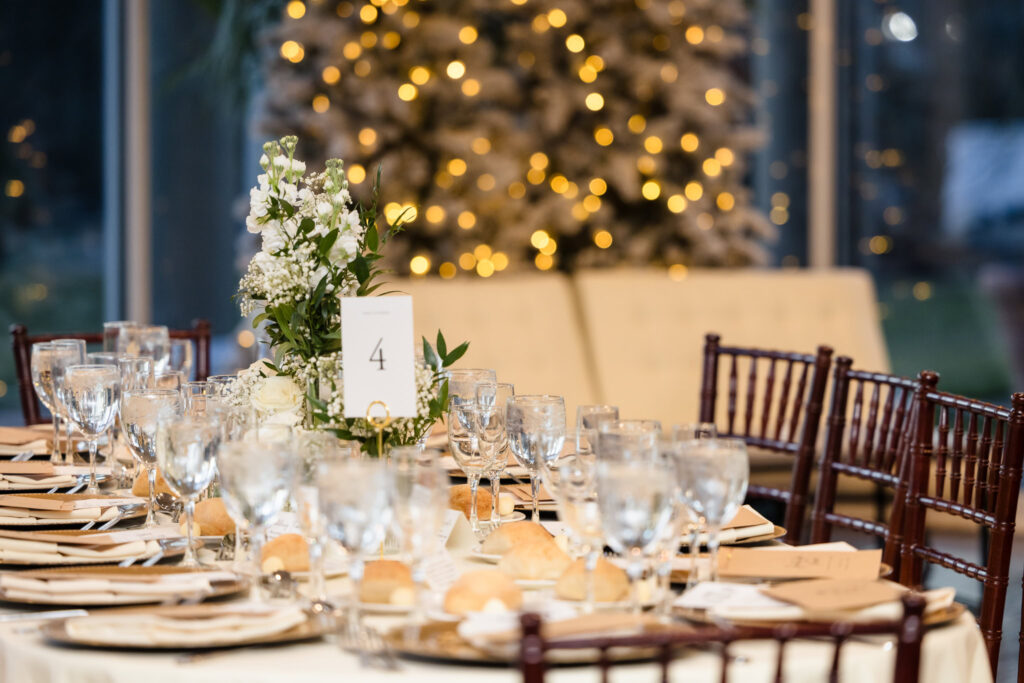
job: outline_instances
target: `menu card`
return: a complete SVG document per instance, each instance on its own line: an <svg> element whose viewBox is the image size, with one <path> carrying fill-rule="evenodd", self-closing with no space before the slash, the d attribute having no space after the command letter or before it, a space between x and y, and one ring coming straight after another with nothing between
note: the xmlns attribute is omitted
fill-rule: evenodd
<svg viewBox="0 0 1024 683"><path fill-rule="evenodd" d="M719 571L722 576L735 576L769 578L811 578L874 579L878 577L881 561L882 549L868 550L819 550L796 547L788 548L729 548L719 550Z"/></svg>
<svg viewBox="0 0 1024 683"><path fill-rule="evenodd" d="M825 578L788 582L760 589L762 593L772 598L796 605L810 612L852 610L897 600L906 589L899 585L882 579L865 580L859 579Z"/></svg>

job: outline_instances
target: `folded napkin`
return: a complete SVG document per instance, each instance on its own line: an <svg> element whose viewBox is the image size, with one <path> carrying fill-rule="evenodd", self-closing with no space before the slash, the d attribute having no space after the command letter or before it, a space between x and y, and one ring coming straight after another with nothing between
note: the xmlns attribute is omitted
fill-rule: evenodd
<svg viewBox="0 0 1024 683"><path fill-rule="evenodd" d="M55 564L66 563L76 560L100 560L114 562L133 557L143 558L152 556L160 551L160 542L152 540L148 541L140 540L121 544L100 546L57 543L6 538L0 538L0 562L29 562L37 564Z"/></svg>
<svg viewBox="0 0 1024 683"><path fill-rule="evenodd" d="M615 612L600 612L587 615L576 616L571 612L566 613L563 608L562 614L551 614L544 620L543 631L546 638L554 640L584 637L632 635L661 623L655 615ZM471 643L491 645L517 643L521 636L517 613L510 612L503 614L470 614L457 628L458 634Z"/></svg>
<svg viewBox="0 0 1024 683"><path fill-rule="evenodd" d="M22 446L40 439L45 439L46 433L30 427L20 427L0 426L0 445ZM48 431L52 431L52 427L48 425L42 425Z"/></svg>
<svg viewBox="0 0 1024 683"><path fill-rule="evenodd" d="M16 445L8 444L0 444L0 456L14 456L24 452L29 451L36 455L44 455L50 453L49 440L36 438L38 439L21 444Z"/></svg>
<svg viewBox="0 0 1024 683"><path fill-rule="evenodd" d="M5 490L24 490L28 488L36 487L40 488L47 487L54 487L73 486L78 480L77 476L67 475L34 475L0 474L0 491Z"/></svg>
<svg viewBox="0 0 1024 683"><path fill-rule="evenodd" d="M305 622L307 618L302 609L296 606L262 610L250 610L242 606L226 605L222 609L199 616L187 616L191 611L183 611L181 617L168 616L167 613L104 615L73 618L64 623L69 635L82 641L114 645L151 646L187 646L239 643L284 632Z"/></svg>
<svg viewBox="0 0 1024 683"><path fill-rule="evenodd" d="M87 577L82 575L56 576L45 578L27 578L14 574L0 575L0 590L3 596L14 599L28 599L40 601L52 601L73 597L76 602L97 602L122 598L134 600L161 599L177 595L208 593L212 591L211 583L215 581L233 580L237 578L232 572L214 571L159 575L146 574L125 576L117 578Z"/></svg>
<svg viewBox="0 0 1024 683"><path fill-rule="evenodd" d="M0 507L0 524L24 524L32 520L75 521L107 521L117 516L118 512L117 505L103 508L99 507L83 508L68 510L39 510L20 508Z"/></svg>

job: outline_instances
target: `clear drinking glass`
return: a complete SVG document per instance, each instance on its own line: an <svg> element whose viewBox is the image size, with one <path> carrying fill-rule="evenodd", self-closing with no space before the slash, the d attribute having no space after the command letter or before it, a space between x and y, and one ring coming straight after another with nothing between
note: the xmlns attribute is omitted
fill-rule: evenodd
<svg viewBox="0 0 1024 683"><path fill-rule="evenodd" d="M86 355L86 361L90 364L97 364L117 366L118 355L114 352L107 352L88 352Z"/></svg>
<svg viewBox="0 0 1024 683"><path fill-rule="evenodd" d="M47 342L32 344L30 366L33 385L36 395L50 413L53 424L53 443L51 447L51 461L56 462L60 461L59 433L59 408L54 392L53 376L51 367L55 353L54 344Z"/></svg>
<svg viewBox="0 0 1024 683"><path fill-rule="evenodd" d="M566 427L564 401L561 396L545 395L519 395L508 398L506 409L507 432L511 449L518 463L529 471L531 482L532 506L531 521L539 522L538 501L541 463L554 461L560 454L565 441Z"/></svg>
<svg viewBox="0 0 1024 683"><path fill-rule="evenodd" d="M202 417L185 417L159 421L157 432L157 463L169 487L183 500L186 523L187 546L181 565L194 568L200 567L193 548L193 530L195 501L211 482L216 472L216 455L220 446L221 432L219 423L214 419Z"/></svg>
<svg viewBox="0 0 1024 683"><path fill-rule="evenodd" d="M627 459L632 457L643 458L654 457L658 451L658 443L661 433L661 427L660 422L652 420L619 420L617 421L606 421L599 423L597 455L601 458L613 456L620 459Z"/></svg>
<svg viewBox="0 0 1024 683"><path fill-rule="evenodd" d="M690 441L696 439L713 439L718 437L716 424L712 423L693 423L691 424L677 424L672 426L672 440L678 442Z"/></svg>
<svg viewBox="0 0 1024 683"><path fill-rule="evenodd" d="M489 481L492 495L492 507L490 521L490 525L493 530L502 524L499 511L499 502L501 478L507 466L508 456L509 451L505 416L508 398L514 395L514 385L510 383L501 383L486 381L476 384L476 401L481 410L487 411L491 410L500 411L502 429L501 440L493 466L485 474Z"/></svg>
<svg viewBox="0 0 1024 683"><path fill-rule="evenodd" d="M98 446L98 438L111 427L118 412L120 392L120 378L117 369L108 365L86 365L70 365L64 372L62 395L69 420L82 433L89 443L90 475L88 489L89 494L99 494L99 489L96 478L96 458Z"/></svg>
<svg viewBox="0 0 1024 683"><path fill-rule="evenodd" d="M327 464L323 469L318 481L320 507L326 521L328 535L341 544L349 553L351 559L349 571L352 587L348 617L348 626L351 633L360 633L361 625L358 598L362 582L365 553L376 551L384 541L388 529L393 522L395 497L393 473L384 461L377 459L350 459Z"/></svg>
<svg viewBox="0 0 1024 683"><path fill-rule="evenodd" d="M476 401L476 385L481 382L496 382L496 372L492 369L453 369L445 371L448 381L448 399L457 398L467 401Z"/></svg>
<svg viewBox="0 0 1024 683"><path fill-rule="evenodd" d="M172 371L181 372L187 380L192 377L193 357L193 345L191 340L187 339L170 339L168 369Z"/></svg>
<svg viewBox="0 0 1024 683"><path fill-rule="evenodd" d="M154 363L152 358L141 356L121 356L117 362L121 378L121 387L123 392L134 391L142 391L153 387Z"/></svg>
<svg viewBox="0 0 1024 683"><path fill-rule="evenodd" d="M149 488L149 505L145 527L155 526L156 494L157 427L161 422L180 418L183 414L183 403L180 392L172 390L145 389L125 391L122 395L120 417L123 434L132 454L147 473Z"/></svg>
<svg viewBox="0 0 1024 683"><path fill-rule="evenodd" d="M595 455L598 442L599 426L605 422L614 422L619 420L619 408L611 405L580 405L577 410L576 427L576 454L583 457L591 457Z"/></svg>
<svg viewBox="0 0 1024 683"><path fill-rule="evenodd" d="M634 458L606 460L602 458L595 464L598 495L598 503L605 540L612 549L625 556L631 585L632 612L639 613L641 608L637 583L642 576L645 558L664 535L667 527L671 522L675 501L676 477L659 458Z"/></svg>
<svg viewBox="0 0 1024 683"><path fill-rule="evenodd" d="M749 461L745 442L739 439L699 439L680 443L679 465L686 471L685 477L688 485L682 494L695 513L704 520L707 527L711 571L709 576L713 582L718 578L717 558L721 526L734 518L745 498L749 477Z"/></svg>
<svg viewBox="0 0 1024 683"><path fill-rule="evenodd" d="M482 532L479 522L477 504L477 492L480 480L483 474L493 467L497 454L493 447L481 448L478 427L481 420L480 411L474 400L452 397L449 401L447 420L449 447L454 458L467 477L471 493L470 524L474 533L479 536ZM489 419L494 420L495 411L489 411Z"/></svg>
<svg viewBox="0 0 1024 683"><path fill-rule="evenodd" d="M112 321L103 323L103 352L118 352L118 342L123 328L128 328L137 327L138 323L131 321Z"/></svg>
<svg viewBox="0 0 1024 683"><path fill-rule="evenodd" d="M706 520L689 505L690 496L684 495L684 502L690 514L689 527L686 538L691 570L688 575L687 588L691 587L699 581L699 574L697 570L700 551L700 537L707 531ZM712 439L717 438L717 426L713 423L673 424L672 431L672 439L677 445L696 439ZM684 480L683 493L689 490L689 481L685 467L679 467L681 476Z"/></svg>
<svg viewBox="0 0 1024 683"><path fill-rule="evenodd" d="M327 540L326 521L320 509L317 482L325 467L332 463L351 458L353 442L344 440L327 431L306 431L297 436L297 451L300 463L297 482L294 494L295 506L309 549L310 571L310 595L314 602L326 603L327 599L324 554Z"/></svg>
<svg viewBox="0 0 1024 683"><path fill-rule="evenodd" d="M594 610L595 602L594 573L604 546L604 536L601 524L600 510L597 502L596 463L594 457L569 454L551 462L542 464L542 480L556 502L559 519L568 526L574 542L584 560L585 586L584 610L587 614Z"/></svg>
<svg viewBox="0 0 1024 683"><path fill-rule="evenodd" d="M392 449L389 462L393 474L395 487L394 512L396 524L401 533L404 551L409 557L416 595L413 612L410 616L410 630L407 635L414 637L423 619L425 586L424 560L440 549L439 533L443 525L448 504L448 475L439 464L439 453L416 446L403 446Z"/></svg>
<svg viewBox="0 0 1024 683"><path fill-rule="evenodd" d="M64 434L66 439L63 451L63 463L68 464L73 464L75 455L75 449L72 437L72 424L67 415L67 408L63 391L64 371L69 366L85 363L86 346L84 341L79 339L59 339L52 342L55 351L50 364L52 380L54 389L53 394L54 401L59 417L64 423L66 427ZM55 439L55 449L60 450L60 441ZM59 440L60 433L59 426L55 435ZM55 456L50 459L56 462Z"/></svg>
<svg viewBox="0 0 1024 683"><path fill-rule="evenodd" d="M167 369L170 352L170 341L168 327L159 325L132 325L121 327L118 335L116 351L121 354L131 356L146 356L153 359L155 373L162 373Z"/></svg>
<svg viewBox="0 0 1024 683"><path fill-rule="evenodd" d="M218 374L208 376L206 380L211 396L219 397L224 395L237 378L235 374Z"/></svg>
<svg viewBox="0 0 1024 683"><path fill-rule="evenodd" d="M155 374L153 382L154 388L163 389L171 389L180 391L182 387L186 382L184 373L175 371L168 371Z"/></svg>

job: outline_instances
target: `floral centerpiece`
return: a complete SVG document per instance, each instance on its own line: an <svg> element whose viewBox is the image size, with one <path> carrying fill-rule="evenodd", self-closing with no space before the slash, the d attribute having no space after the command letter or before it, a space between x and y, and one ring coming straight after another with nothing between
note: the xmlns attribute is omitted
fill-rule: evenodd
<svg viewBox="0 0 1024 683"><path fill-rule="evenodd" d="M327 159L325 171L307 174L305 164L294 157L297 137L287 136L264 144L258 186L251 188L247 229L262 236L262 249L251 259L237 294L243 316L254 315L253 325L264 331L273 354L273 361L261 360L240 373L229 393L229 403L254 408L266 422L334 430L339 437L360 441L368 454L377 455L376 431L364 419L344 418L341 335L340 296L372 296L382 288L380 261L386 243L402 230L402 216L393 223L378 223L379 172L373 188L373 202L368 208L352 202L341 159ZM424 438L446 407L448 386L444 370L466 353L468 342L449 351L440 330L434 347L423 338L423 360L417 364L417 417L394 419L384 433L384 444L409 445Z"/></svg>

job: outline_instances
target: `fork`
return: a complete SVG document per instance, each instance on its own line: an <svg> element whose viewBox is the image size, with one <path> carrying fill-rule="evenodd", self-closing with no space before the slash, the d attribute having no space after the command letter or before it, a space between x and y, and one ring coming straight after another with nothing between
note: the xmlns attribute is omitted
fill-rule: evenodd
<svg viewBox="0 0 1024 683"><path fill-rule="evenodd" d="M400 664L392 649L376 629L362 624L355 624L348 622L338 630L339 646L343 649L356 652L359 656L361 665L365 667L370 667L377 663L383 668L390 670L400 670Z"/></svg>
<svg viewBox="0 0 1024 683"><path fill-rule="evenodd" d="M33 451L24 451L17 454L12 458L11 462L23 462L29 460L33 455Z"/></svg>

